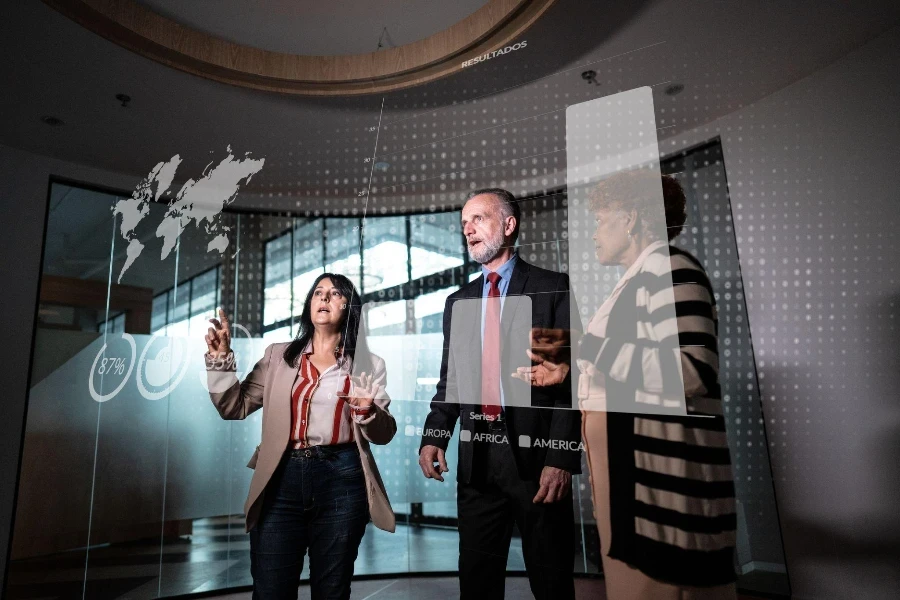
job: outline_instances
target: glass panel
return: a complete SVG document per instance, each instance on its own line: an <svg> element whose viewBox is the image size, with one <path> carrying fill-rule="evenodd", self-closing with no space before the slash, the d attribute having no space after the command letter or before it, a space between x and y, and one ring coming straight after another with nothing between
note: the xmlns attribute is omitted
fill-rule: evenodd
<svg viewBox="0 0 900 600"><path fill-rule="evenodd" d="M360 284L360 219L354 218L328 218L325 225L326 231L326 242L325 271L344 275L350 279L360 292L364 291Z"/></svg>
<svg viewBox="0 0 900 600"><path fill-rule="evenodd" d="M219 267L194 277L191 281L192 294L190 308L189 332L193 336L204 335L210 325L208 319L216 317L215 311L218 304L219 294L218 283Z"/></svg>
<svg viewBox="0 0 900 600"><path fill-rule="evenodd" d="M396 301L378 304L369 309L367 316L368 331L370 336L393 335L403 335L406 331L407 307L407 300Z"/></svg>
<svg viewBox="0 0 900 600"><path fill-rule="evenodd" d="M440 349L442 342L443 315L446 299L450 294L457 290L459 286L452 286L418 296L414 302L414 308L417 330L421 335L423 348L419 351L416 376L416 401L429 402L439 381L441 354ZM422 515L428 517L456 519L457 515L457 504L455 498L447 494L442 494L422 503ZM449 444L447 458L455 460L459 438L456 430Z"/></svg>
<svg viewBox="0 0 900 600"><path fill-rule="evenodd" d="M186 290L184 301L189 304L186 339L177 337L183 329L182 321L168 324L168 337L146 342L149 356L159 362L168 355L168 363L157 378L167 379L166 388L161 388L158 381L148 382L142 396L167 407L164 446L161 450L164 502L158 539L163 556L173 548L190 548L192 558L196 560L216 549L223 561L229 558L231 530L229 504L237 494L231 489L230 475L234 458L228 450L249 446L251 441L235 437L235 430L241 427L222 420L210 401L203 355L206 350L205 335L220 299L222 265L232 263L235 255L242 256L238 231L225 229L228 222L221 216L216 229L221 231L221 245L211 245L212 233L201 227L186 227L179 236L177 261L178 279L184 283L177 288L177 307L182 305L182 289ZM162 559L158 587L161 597L183 593L185 585L181 565ZM230 311L234 351L257 352L245 346L252 343L236 326L245 324ZM244 363L250 357L238 355Z"/></svg>
<svg viewBox="0 0 900 600"><path fill-rule="evenodd" d="M264 315L263 322L264 326L280 321L291 318L292 295L291 282L291 234L289 232L265 244L265 268Z"/></svg>
<svg viewBox="0 0 900 600"><path fill-rule="evenodd" d="M169 298L168 322L167 324L166 335L170 337L188 337L190 330L189 316L190 312L190 280L178 285L168 292Z"/></svg>
<svg viewBox="0 0 900 600"><path fill-rule="evenodd" d="M732 454L737 500L738 531L737 558L741 588L763 592L788 594L785 563L765 433L756 362L749 328L743 281L732 220L732 214L721 144L715 142L678 155L660 163L664 173L670 174L681 182L687 198L687 220L684 228L673 244L692 253L704 264L713 287L718 311L720 355L720 380L725 407L726 423Z"/></svg>
<svg viewBox="0 0 900 600"><path fill-rule="evenodd" d="M165 499L170 407L166 398L166 389L178 380L186 358L187 338L170 336L188 336L191 286L188 276L178 277L179 239L157 236L161 223L171 218L166 205L150 201L145 196L137 194L146 203L144 216L135 207L136 197L117 201L115 247L109 291L110 297L118 293L139 298L139 310L128 311L127 336L119 334L106 337L107 348L95 347L76 356L72 363L55 372L53 377L66 377L73 368L72 379L104 388L97 421L89 554L86 566L88 596L99 595L104 582L97 576L105 566L134 560L134 546L143 546L145 552L158 556L167 526ZM161 295L168 300L165 306L165 335L152 336L153 298ZM146 580L144 593L159 594L159 567L152 577ZM52 393L53 386L49 380L40 393ZM89 386L78 383L80 394ZM132 230L126 228L140 218Z"/></svg>
<svg viewBox="0 0 900 600"><path fill-rule="evenodd" d="M244 531L243 505L253 472L245 466L260 442L262 410L241 421L224 421L209 400L202 339L214 307L223 306L231 317L240 378L250 370L270 343L292 340L310 283L325 270L346 274L366 296L368 338L372 351L384 357L398 434L389 445L372 448L399 523L395 536L368 526L357 561L356 575L457 569L456 477L460 428L454 429L447 451L451 479L443 483L424 479L415 464L418 447L440 373L445 301L461 284L479 278L481 266L468 258L460 229L460 203L469 190L493 185L512 189L522 211L519 256L531 264L579 277L584 223L568 203L579 198L576 184L566 187L565 108L603 93L579 82L579 93L547 93L562 82L551 77L539 85L509 89L502 107L494 98L466 100L425 111L406 109L422 100L409 91L384 99L392 115L379 130L375 113L346 112L344 129L326 144L307 139L278 167L313 173L308 192L272 191L259 212L221 213L213 225L187 228L175 236L156 234L170 207L154 201L133 235L123 235L109 217L117 199L70 187L51 190L45 273L100 284L104 303L84 306L42 292L12 571L21 581L60 577L84 569L85 588L57 595L98 597L105 567L125 565L136 574L122 595L150 597L196 593L250 584L248 535ZM735 469L747 481L739 483L740 565L747 577L783 567L761 426L737 428L741 417L759 422L758 388L720 154L709 164L683 160L671 168L701 188L689 199L696 221L684 243L706 262L723 310L723 388L730 404L729 423L745 450ZM586 464L583 475L573 477L577 572L598 573L600 560ZM587 277L599 292L580 305L589 317L620 274L612 270ZM519 533L514 534L508 570L524 570ZM522 337L531 329L530 308L522 308L516 333ZM133 264L128 250L135 242L148 246ZM60 476L72 493L61 499L55 492ZM373 145L337 143L346 133ZM481 301L474 297L467 322L477 319ZM366 167L348 175L346 165L358 158ZM32 589L16 597L46 597L46 590ZM134 307L118 304L127 295L139 298ZM655 128L652 116L644 121L648 139ZM478 333L465 340L478 349Z"/></svg>
<svg viewBox="0 0 900 600"><path fill-rule="evenodd" d="M449 295L458 289L458 286L452 286L418 296L414 299L414 313L416 321L416 331L421 334L438 333L442 333L442 319L446 300Z"/></svg>
<svg viewBox="0 0 900 600"><path fill-rule="evenodd" d="M598 197L611 212L609 219L617 218L617 209L624 203L633 203L642 219L634 228L643 227L646 238L657 241L657 252L668 258L665 209L661 184L652 91L644 87L570 106L566 110L567 174L570 225L568 239L570 248L568 268L573 299L570 318L583 331L626 272L618 263L616 253L602 254L606 245L597 246L597 236L606 230L594 208ZM673 346L654 348L652 358L645 358L641 378L622 368L611 369L604 375L622 387L618 394L604 394L606 399L572 404L572 410L583 410L587 407L600 411L685 416L688 410L682 378L681 353ZM658 275L658 288L654 290L653 329L638 325L641 338L678 340L672 274L669 268ZM646 323L640 316L651 308L637 302L629 305L618 304L620 318ZM578 396L582 378L571 377L573 398ZM623 346L622 357L634 345Z"/></svg>
<svg viewBox="0 0 900 600"><path fill-rule="evenodd" d="M292 327L288 325L269 330L263 333L262 338L268 343L277 343L291 341L295 335L292 332Z"/></svg>
<svg viewBox="0 0 900 600"><path fill-rule="evenodd" d="M133 356L116 354L119 349L128 351L127 343L117 344L110 317L122 308L118 294L110 296L111 260L114 256L116 231L112 211L118 199L114 196L61 184L51 184L43 267L28 403L28 409L9 568L9 587L0 594L9 599L45 595L28 587L36 573L40 581L67 580L73 596L81 597L91 546L109 542L110 525L127 516L118 509L108 516L98 515L92 532L98 427L102 406L88 391L91 364L106 340L108 351L95 367L104 371L92 379L95 394L99 399L113 392L124 375L118 373L120 363L107 358L124 358L130 366ZM75 568L77 576L65 575ZM134 508L139 511L142 507L139 501ZM95 583L87 588L97 590Z"/></svg>
<svg viewBox="0 0 900 600"><path fill-rule="evenodd" d="M101 333L123 333L125 324L125 313L121 313L99 324L98 331Z"/></svg>
<svg viewBox="0 0 900 600"><path fill-rule="evenodd" d="M324 270L323 266L324 260L323 254L324 250L323 237L324 219L318 219L306 222L302 219L297 219L298 224L294 231L294 261L293 284L294 303L292 313L295 320L302 312L304 301L315 280Z"/></svg>
<svg viewBox="0 0 900 600"><path fill-rule="evenodd" d="M160 331L164 332L166 326L168 309L167 311L168 292L165 292L154 297L152 303L151 326L151 333L155 333Z"/></svg>
<svg viewBox="0 0 900 600"><path fill-rule="evenodd" d="M409 281L406 230L406 217L367 217L364 222L364 286L367 293L392 287Z"/></svg>
<svg viewBox="0 0 900 600"><path fill-rule="evenodd" d="M410 217L411 233L411 261L412 279L416 279L452 268L460 266L464 263L463 255L465 251L460 228L460 211L414 215Z"/></svg>

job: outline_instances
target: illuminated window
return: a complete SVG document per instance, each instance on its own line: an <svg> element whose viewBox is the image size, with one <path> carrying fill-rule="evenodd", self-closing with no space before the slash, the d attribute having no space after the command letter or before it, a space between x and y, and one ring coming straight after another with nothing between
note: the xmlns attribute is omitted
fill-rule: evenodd
<svg viewBox="0 0 900 600"><path fill-rule="evenodd" d="M305 297L316 278L325 271L344 274L354 283L365 302L379 303L367 315L369 335L408 334L413 326L417 332L440 331L440 316L445 298L465 280L463 270L470 270L459 225L460 211L416 215L306 219L296 218L293 228L264 243L265 262L263 338L285 340L296 335L296 323L302 311ZM414 300L415 325L407 324L406 300Z"/></svg>
<svg viewBox="0 0 900 600"><path fill-rule="evenodd" d="M209 326L208 319L215 317L215 311L221 300L220 282L221 278L221 267L217 266L191 278L166 291L156 295L153 299L151 317L151 333L160 332L168 336L202 336Z"/></svg>

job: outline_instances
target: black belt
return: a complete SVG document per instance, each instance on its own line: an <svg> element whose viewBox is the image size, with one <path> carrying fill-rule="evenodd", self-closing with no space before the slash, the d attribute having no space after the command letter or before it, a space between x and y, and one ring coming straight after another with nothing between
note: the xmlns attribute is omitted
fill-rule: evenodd
<svg viewBox="0 0 900 600"><path fill-rule="evenodd" d="M351 448L356 450L356 442L348 442L346 443L331 445L319 445L296 449L289 448L286 452L293 458L327 458L332 455L350 450Z"/></svg>

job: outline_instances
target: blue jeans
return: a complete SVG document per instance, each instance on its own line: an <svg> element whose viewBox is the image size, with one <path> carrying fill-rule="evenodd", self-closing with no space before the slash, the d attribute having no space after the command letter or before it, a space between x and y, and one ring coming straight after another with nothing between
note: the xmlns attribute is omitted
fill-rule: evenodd
<svg viewBox="0 0 900 600"><path fill-rule="evenodd" d="M296 600L305 555L308 551L310 559L310 583L312 600L345 600L350 598L350 585L359 546L369 519L366 486L358 450L353 444L288 451L266 488L260 519L250 532L251 572L254 583L253 600Z"/></svg>

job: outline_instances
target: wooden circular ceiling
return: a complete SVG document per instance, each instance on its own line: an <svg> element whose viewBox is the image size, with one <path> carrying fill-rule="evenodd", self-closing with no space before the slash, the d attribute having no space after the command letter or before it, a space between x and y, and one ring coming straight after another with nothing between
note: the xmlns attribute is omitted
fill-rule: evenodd
<svg viewBox="0 0 900 600"><path fill-rule="evenodd" d="M446 29L416 42L371 53L339 56L310 56L273 52L230 42L182 25L158 14L133 0L44 0L45 3L90 30L132 51L166 65L197 75L225 83L251 88L293 94L323 96L343 96L387 92L422 84L458 71L464 62L519 41L519 36L553 4L556 0L491 0L468 17Z"/></svg>

